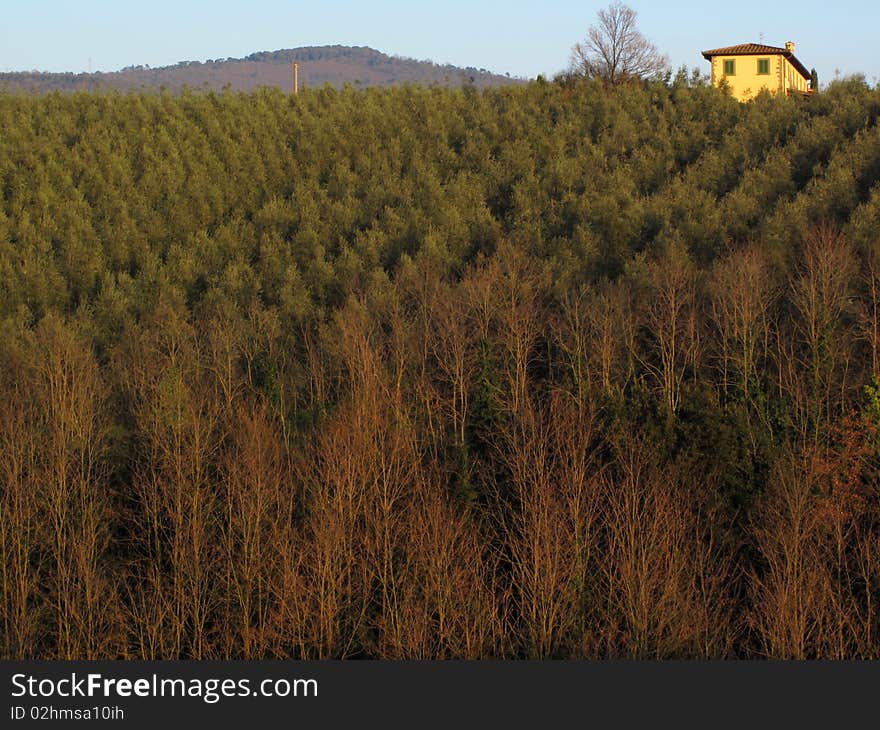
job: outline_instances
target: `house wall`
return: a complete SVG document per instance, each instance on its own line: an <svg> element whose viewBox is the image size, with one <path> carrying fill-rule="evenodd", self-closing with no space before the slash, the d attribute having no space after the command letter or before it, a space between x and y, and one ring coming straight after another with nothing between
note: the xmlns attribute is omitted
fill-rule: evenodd
<svg viewBox="0 0 880 730"><path fill-rule="evenodd" d="M802 76L788 60L783 58L787 82L785 88L791 90L801 92L807 92L809 89L809 81Z"/></svg>
<svg viewBox="0 0 880 730"><path fill-rule="evenodd" d="M735 64L735 73L726 77L734 97L741 101L747 101L753 98L765 88L774 93L784 90L808 91L808 82L783 55L717 56L711 59L711 71L712 83L718 87L724 75L724 61L733 60ZM758 61L763 59L769 60L769 74L758 74Z"/></svg>

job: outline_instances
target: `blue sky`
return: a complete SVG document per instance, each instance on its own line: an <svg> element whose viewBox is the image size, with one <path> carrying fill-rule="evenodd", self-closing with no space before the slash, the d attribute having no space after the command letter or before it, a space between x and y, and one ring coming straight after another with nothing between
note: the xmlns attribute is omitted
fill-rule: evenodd
<svg viewBox="0 0 880 730"><path fill-rule="evenodd" d="M240 57L255 51L314 45L366 45L391 54L533 77L540 73L551 75L567 66L571 46L585 35L597 12L610 1L450 0L429 3L397 0L296 2L289 0L0 0L0 71L27 70L74 71L96 70L109 71L132 65L164 66L182 60ZM780 45L790 39L797 43L796 55L809 67L816 67L824 82L836 74L864 73L872 84L880 81L880 57L876 39L880 18L879 0L841 0L832 4L808 0L791 3L745 0L737 2L650 2L633 0L628 4L639 12L639 28L678 65L708 69L700 50L749 41Z"/></svg>

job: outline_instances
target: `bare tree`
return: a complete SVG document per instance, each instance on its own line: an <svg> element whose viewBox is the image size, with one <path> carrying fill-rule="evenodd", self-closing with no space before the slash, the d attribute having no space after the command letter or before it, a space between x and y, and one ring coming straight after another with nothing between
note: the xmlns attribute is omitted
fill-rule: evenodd
<svg viewBox="0 0 880 730"><path fill-rule="evenodd" d="M798 346L797 359L792 361L789 382L793 404L799 409L804 436L808 427L812 428L813 439L818 443L821 433L840 416L844 414L848 403L847 393L853 393L852 362L854 358L852 316L855 307L852 287L857 265L851 245L836 225L823 223L814 227L806 236L803 263L798 272L791 277L790 299L796 313L793 345Z"/></svg>
<svg viewBox="0 0 880 730"><path fill-rule="evenodd" d="M696 274L693 264L682 246L677 245L670 248L665 257L652 264L649 270L643 310L643 324L650 343L638 357L645 370L650 374L670 413L676 413L681 402L682 386L689 371L697 367L701 346L698 316Z"/></svg>
<svg viewBox="0 0 880 730"><path fill-rule="evenodd" d="M722 374L722 389L726 398L732 390L737 391L747 402L754 404L760 385L763 363L767 355L773 305L778 293L772 274L768 258L764 250L757 247L751 247L744 250L738 250L716 264L711 285L710 317L718 333L719 357Z"/></svg>
<svg viewBox="0 0 880 730"><path fill-rule="evenodd" d="M598 12L598 24L590 27L586 39L572 48L571 71L614 84L632 78L648 79L662 77L670 68L669 59L658 50L636 27L636 11L616 0L607 8Z"/></svg>

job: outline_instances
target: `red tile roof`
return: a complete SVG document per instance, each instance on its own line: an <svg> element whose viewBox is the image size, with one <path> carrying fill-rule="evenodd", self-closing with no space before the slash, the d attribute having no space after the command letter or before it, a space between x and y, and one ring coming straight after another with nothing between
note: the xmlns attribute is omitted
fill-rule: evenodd
<svg viewBox="0 0 880 730"><path fill-rule="evenodd" d="M754 55L783 54L787 52L787 49L783 47L775 47L767 45L750 43L704 51L702 55L707 59L712 56L721 55Z"/></svg>
<svg viewBox="0 0 880 730"><path fill-rule="evenodd" d="M714 56L765 55L782 55L787 58L803 77L810 80L810 73L806 68L793 54L785 48L753 43L747 43L727 47L709 50L702 52L703 57L709 60Z"/></svg>

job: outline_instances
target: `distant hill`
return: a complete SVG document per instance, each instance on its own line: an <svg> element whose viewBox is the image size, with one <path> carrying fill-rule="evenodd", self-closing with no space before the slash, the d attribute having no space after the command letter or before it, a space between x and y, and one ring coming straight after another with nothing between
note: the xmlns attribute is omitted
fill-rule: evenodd
<svg viewBox="0 0 880 730"><path fill-rule="evenodd" d="M0 89L45 93L54 91L101 90L133 91L163 88L179 92L184 86L219 90L226 86L238 91L249 91L262 86L275 86L289 92L293 87L293 62L300 63L300 88L322 86L327 83L339 87L348 83L358 86L387 86L405 83L414 83L458 86L469 83L481 88L522 82L523 80L471 67L465 68L387 55L368 47L322 46L254 53L242 59L227 58L197 62L184 61L165 67L132 66L111 73L56 73L32 72L0 73Z"/></svg>

